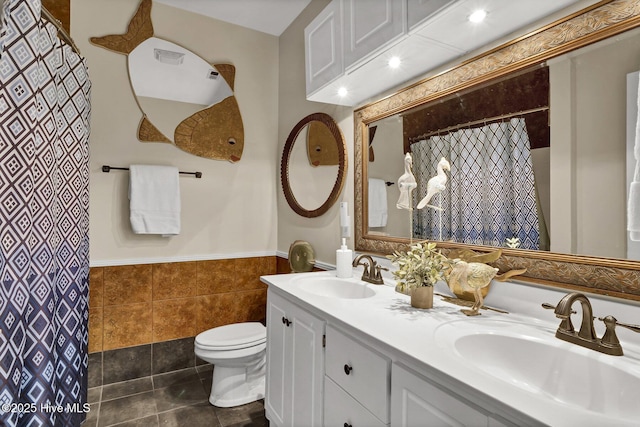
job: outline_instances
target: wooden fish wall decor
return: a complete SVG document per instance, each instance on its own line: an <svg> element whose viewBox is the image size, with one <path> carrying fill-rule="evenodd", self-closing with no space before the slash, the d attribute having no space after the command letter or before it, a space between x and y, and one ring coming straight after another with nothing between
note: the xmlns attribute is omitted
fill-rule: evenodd
<svg viewBox="0 0 640 427"><path fill-rule="evenodd" d="M338 165L339 159L338 144L336 144L335 137L327 126L323 123L319 121L311 121L308 126L307 133L307 150L309 162L313 167L322 166Z"/></svg>
<svg viewBox="0 0 640 427"><path fill-rule="evenodd" d="M244 132L242 119L234 93L235 67L229 64L210 64L192 52L171 42L155 37L151 17L152 0L142 0L125 33L89 38L92 43L112 51L126 55L132 87L143 115L138 131L138 139L143 142L158 142L171 143L186 152L205 158L235 162L241 159L244 146ZM177 121L168 127L174 132L173 139L151 122L155 116L162 121L163 126L167 126L164 117L156 112L169 109L178 111ZM153 72L139 72L153 67ZM171 107L166 107L169 100Z"/></svg>

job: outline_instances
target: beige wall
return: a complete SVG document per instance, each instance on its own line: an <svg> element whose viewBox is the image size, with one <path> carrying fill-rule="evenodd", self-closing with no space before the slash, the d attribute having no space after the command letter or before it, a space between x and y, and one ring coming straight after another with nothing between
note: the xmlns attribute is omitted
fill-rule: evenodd
<svg viewBox="0 0 640 427"><path fill-rule="evenodd" d="M262 33L154 3L152 13L155 35L190 49L210 63L231 63L236 66L235 93L244 122L245 144L242 160L236 164L196 157L167 144L138 142L136 135L142 114L132 93L128 78L126 56L89 44L89 37L125 32L128 24L138 5L136 0L71 0L72 37L87 59L92 86L90 210L91 265L111 265L166 261L226 258L236 256L273 255L276 249L277 233L276 177L278 173L278 38ZM128 176L126 172L101 173L101 165L126 166L135 163L164 164L177 166L181 170L203 172L203 179L181 177L182 231L179 236L168 238L134 235L129 225L127 192Z"/></svg>
<svg viewBox="0 0 640 427"><path fill-rule="evenodd" d="M556 252L622 258L626 257L626 74L640 69L640 32L635 30L633 38L627 34L613 38L618 41L614 44L608 41L550 61L551 106L551 251Z"/></svg>
<svg viewBox="0 0 640 427"><path fill-rule="evenodd" d="M277 156L273 160L274 164L279 164L286 140L292 128L302 119L311 113L322 112L329 114L338 124L345 138L348 154L347 181L338 201L348 201L350 213L353 222L353 109L339 106L306 101L304 57L304 28L329 2L329 0L313 0L310 4L289 28L281 36L279 42L279 64L278 149ZM277 203L278 207L278 251L286 254L292 242L300 239L308 241L314 248L317 261L335 265L335 251L340 245L339 203L335 204L328 212L317 218L305 218L298 215L289 207L282 191L278 169L277 181L278 191ZM353 249L353 226L352 235L347 244Z"/></svg>
<svg viewBox="0 0 640 427"><path fill-rule="evenodd" d="M396 205L400 194L397 182L399 177L404 173L404 155L402 145L397 142L403 140L403 121L396 116L380 121L375 133L373 142L374 156L374 161L368 163L368 176L392 182L395 184L387 187L387 206L388 218L386 227L371 228L372 231L384 233L393 236L410 237L411 214L408 210L398 209ZM412 192L412 197L415 197L415 192Z"/></svg>

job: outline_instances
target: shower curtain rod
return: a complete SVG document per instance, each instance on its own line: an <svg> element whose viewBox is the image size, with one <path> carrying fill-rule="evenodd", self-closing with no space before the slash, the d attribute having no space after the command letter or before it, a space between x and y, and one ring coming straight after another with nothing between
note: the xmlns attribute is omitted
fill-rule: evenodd
<svg viewBox="0 0 640 427"><path fill-rule="evenodd" d="M115 167L106 165L102 165L102 172L108 173L112 170L124 170L128 171L129 169L130 168L119 167ZM193 175L197 178L201 178L203 173L198 171L194 172L187 172L179 171L179 174Z"/></svg>
<svg viewBox="0 0 640 427"><path fill-rule="evenodd" d="M78 55L81 55L79 48L75 44L71 37L67 32L62 26L61 22L57 19L42 5L41 9L42 15L45 19L53 24L57 28L59 36L61 36L63 40L67 42Z"/></svg>
<svg viewBox="0 0 640 427"><path fill-rule="evenodd" d="M409 138L409 143L414 143L423 140L432 136L451 131L476 125L505 119L529 114L549 110L549 106L547 106L507 114L473 121L441 129L414 137Z"/></svg>

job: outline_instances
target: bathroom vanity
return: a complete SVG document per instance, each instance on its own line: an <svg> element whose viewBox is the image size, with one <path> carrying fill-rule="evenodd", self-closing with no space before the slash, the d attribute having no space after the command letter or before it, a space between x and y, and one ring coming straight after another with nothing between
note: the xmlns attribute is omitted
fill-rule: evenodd
<svg viewBox="0 0 640 427"><path fill-rule="evenodd" d="M444 302L436 295L433 310L412 309L408 296L396 293L392 282L376 286L360 281L357 272L352 279L337 279L334 271L285 275L263 276L262 281L268 284L266 416L274 426L422 426L426 425L513 426L545 425L568 426L637 425L640 411L634 401L640 390L640 353L636 333L618 332L625 351L625 356L609 356L559 340L554 335L559 323L552 312L541 308L542 302L557 303L566 292L508 283L494 283L486 305L510 311L510 315L484 309L481 316L470 318L460 312L460 306ZM636 306L592 298L595 316L614 314L623 322L639 311ZM597 334L601 336L603 328L597 320ZM438 287L435 292L447 293L446 287Z"/></svg>

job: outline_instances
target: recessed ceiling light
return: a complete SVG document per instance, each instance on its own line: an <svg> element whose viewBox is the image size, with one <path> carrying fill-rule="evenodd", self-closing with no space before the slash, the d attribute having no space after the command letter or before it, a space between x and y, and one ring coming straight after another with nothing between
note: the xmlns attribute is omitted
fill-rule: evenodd
<svg viewBox="0 0 640 427"><path fill-rule="evenodd" d="M468 17L469 21L474 23L478 23L483 21L487 15L487 11L480 9L475 11Z"/></svg>
<svg viewBox="0 0 640 427"><path fill-rule="evenodd" d="M401 61L399 57L395 56L389 59L388 64L389 67L394 69L399 67L401 63Z"/></svg>
<svg viewBox="0 0 640 427"><path fill-rule="evenodd" d="M348 93L347 89L344 87L342 87L338 89L338 95L342 97L346 96Z"/></svg>

